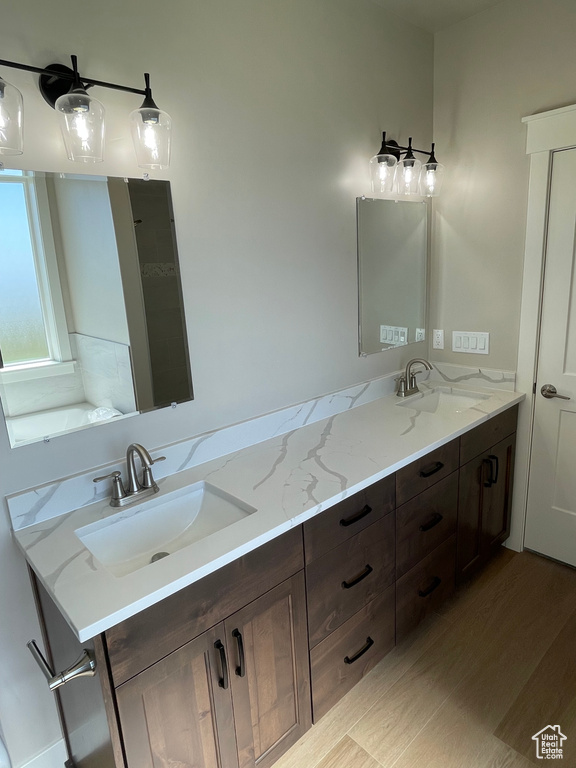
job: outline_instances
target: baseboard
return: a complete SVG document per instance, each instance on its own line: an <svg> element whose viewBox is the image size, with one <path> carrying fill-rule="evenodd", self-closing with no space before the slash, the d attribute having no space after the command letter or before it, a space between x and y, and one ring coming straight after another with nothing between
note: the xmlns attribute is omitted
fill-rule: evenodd
<svg viewBox="0 0 576 768"><path fill-rule="evenodd" d="M13 768L63 768L67 765L68 755L66 749L64 740L60 740L46 750L39 754L31 760Z"/></svg>

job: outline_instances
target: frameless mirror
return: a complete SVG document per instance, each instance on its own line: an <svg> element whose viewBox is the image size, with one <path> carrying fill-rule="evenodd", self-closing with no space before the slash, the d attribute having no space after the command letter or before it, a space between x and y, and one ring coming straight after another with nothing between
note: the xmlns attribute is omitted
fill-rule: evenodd
<svg viewBox="0 0 576 768"><path fill-rule="evenodd" d="M12 447L191 399L193 395L169 181L162 181L4 170L0 174L0 396Z"/></svg>
<svg viewBox="0 0 576 768"><path fill-rule="evenodd" d="M425 340L426 299L427 295L427 206L425 202L400 201L379 199L357 198L358 269L359 283L359 342L360 354L365 355Z"/></svg>

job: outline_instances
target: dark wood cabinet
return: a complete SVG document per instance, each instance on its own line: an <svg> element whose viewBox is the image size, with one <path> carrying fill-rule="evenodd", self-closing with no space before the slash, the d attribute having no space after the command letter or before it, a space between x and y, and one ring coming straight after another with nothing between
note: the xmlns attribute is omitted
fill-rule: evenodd
<svg viewBox="0 0 576 768"><path fill-rule="evenodd" d="M158 765L201 766L205 768L267 768L307 730L311 723L306 626L304 580L301 572L254 601L233 615L121 685L116 691L118 709L128 768L154 768Z"/></svg>
<svg viewBox="0 0 576 768"><path fill-rule="evenodd" d="M206 768L238 768L234 729L231 689L229 681L230 670L223 669L218 648L225 639L223 622L190 642L119 687L116 691L118 709L128 768L155 768L159 766L202 766Z"/></svg>
<svg viewBox="0 0 576 768"><path fill-rule="evenodd" d="M515 432L465 464L460 471L457 559L457 581L461 582L485 564L494 552L509 535L515 448Z"/></svg>
<svg viewBox="0 0 576 768"><path fill-rule="evenodd" d="M271 541L94 638L100 679L78 681L78 687L59 695L68 744L78 768L160 768L269 768L311 726L312 714L316 722L401 639L453 592L456 584L482 566L509 534L517 409L513 407ZM39 588L39 605L57 666L65 666L76 654L76 640L47 595ZM92 741L87 747L82 741L85 725L91 727ZM91 707L78 705L84 697ZM61 624L69 637L64 643Z"/></svg>
<svg viewBox="0 0 576 768"><path fill-rule="evenodd" d="M311 715L305 597L303 572L299 572L289 580L281 584L226 620L225 625L234 713L234 720L239 763L240 768L268 768L293 744L304 734L311 724Z"/></svg>

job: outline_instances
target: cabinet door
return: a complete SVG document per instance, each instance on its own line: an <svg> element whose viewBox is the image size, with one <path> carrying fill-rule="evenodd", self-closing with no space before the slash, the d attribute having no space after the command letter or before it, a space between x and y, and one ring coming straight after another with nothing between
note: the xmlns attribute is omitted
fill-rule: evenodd
<svg viewBox="0 0 576 768"><path fill-rule="evenodd" d="M515 448L515 435L511 435L492 448L486 457L490 463L489 480L491 484L489 491L485 496L482 530L483 546L487 558L491 555L509 535L510 527L510 517Z"/></svg>
<svg viewBox="0 0 576 768"><path fill-rule="evenodd" d="M516 434L512 434L491 448L487 452L467 463L460 469L457 542L457 581L462 581L483 565L509 535Z"/></svg>
<svg viewBox="0 0 576 768"><path fill-rule="evenodd" d="M303 571L294 576L251 603L225 621L227 644L229 651L237 745L240 768L269 767L310 727L311 715L307 636Z"/></svg>
<svg viewBox="0 0 576 768"><path fill-rule="evenodd" d="M183 768L237 768L238 764L235 745L230 683L224 651L220 652L217 647L219 643L224 647L224 625L220 624L166 657L119 687L116 692L128 768L163 768L168 765Z"/></svg>
<svg viewBox="0 0 576 768"><path fill-rule="evenodd" d="M490 470L489 462L481 455L460 468L458 510L457 539L457 559L456 578L457 582L462 581L480 567L483 553L482 540L482 514L485 492Z"/></svg>

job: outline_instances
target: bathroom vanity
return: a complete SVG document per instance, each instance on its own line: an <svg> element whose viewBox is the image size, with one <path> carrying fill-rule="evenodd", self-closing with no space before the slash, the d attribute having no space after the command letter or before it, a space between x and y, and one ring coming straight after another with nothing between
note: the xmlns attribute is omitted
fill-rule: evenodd
<svg viewBox="0 0 576 768"><path fill-rule="evenodd" d="M508 535L509 527L518 395L499 393L482 403L483 412L468 408L471 425L437 446L417 446L416 428L403 435L414 458L353 492L313 514L212 572L110 625L82 644L62 615L62 594L48 590L34 577L51 662L55 668L64 667L85 648L92 648L98 665L97 677L79 679L59 689L58 696L74 765L84 768L151 768L162 765L244 768L270 766L427 615L451 595L457 584L481 567ZM405 410L393 397L348 411L349 433L369 435L364 420L377 411L392 431L391 418ZM425 424L440 423L411 406L402 417ZM58 522L64 528L74 512ZM122 576L111 580L122 590ZM160 562L141 569L150 572ZM439 428L449 430L446 418ZM427 408L426 393L419 397ZM57 594L61 611L53 602Z"/></svg>

